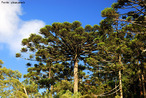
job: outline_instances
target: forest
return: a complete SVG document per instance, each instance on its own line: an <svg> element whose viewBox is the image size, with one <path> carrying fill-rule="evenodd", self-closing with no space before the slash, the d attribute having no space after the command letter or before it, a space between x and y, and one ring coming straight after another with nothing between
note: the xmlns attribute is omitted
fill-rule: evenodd
<svg viewBox="0 0 146 98"><path fill-rule="evenodd" d="M4 62L0 59L0 98L146 98L146 79L146 28L146 0L117 0L117 2L112 4L111 7L107 8L101 11L101 15L104 19L100 21L99 25L96 24L92 26L87 24L84 28L81 22L75 21L71 23L67 22L60 23L56 22L51 25L47 25L39 30L39 34L32 34L27 38L23 39L22 42L23 48L20 49L20 52L16 53L16 58L23 59L27 61L27 74L23 75L18 71L15 71L2 66ZM44 87L45 91L41 93L38 91ZM21 83L20 79L22 76L24 79Z"/></svg>

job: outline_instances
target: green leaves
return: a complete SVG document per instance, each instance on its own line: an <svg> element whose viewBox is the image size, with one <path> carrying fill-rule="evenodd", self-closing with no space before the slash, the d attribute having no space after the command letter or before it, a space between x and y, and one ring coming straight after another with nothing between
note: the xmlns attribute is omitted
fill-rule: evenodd
<svg viewBox="0 0 146 98"><path fill-rule="evenodd" d="M3 62L4 61L0 60L0 69L2 66Z"/></svg>
<svg viewBox="0 0 146 98"><path fill-rule="evenodd" d="M21 50L22 53L26 53L26 52L30 55L24 59L40 62L38 63L43 63L42 65L35 63L37 64L33 63L34 67L29 63L26 65L30 68L28 68L28 74L24 76L29 78L33 79L36 83L39 83L39 87L42 88L50 88L51 85L55 85L52 83L55 82L59 81L63 79L72 80L73 72L73 62L75 65L75 61L77 64L79 60L85 60L86 57L90 54L97 49L96 41L95 38L97 38L98 33L97 33L100 28L100 26L96 25L92 26L88 25L84 28L82 27L80 22L79 21L75 21L72 23L65 22L63 23L54 23L51 25L47 25L43 28L41 28L39 33L42 35L32 34L31 34L29 38L23 40L23 42L22 42L24 46ZM79 75L80 76L76 75L76 78L83 78L85 75L85 73L81 71L85 70L85 66L81 65L76 69L79 69ZM16 54L17 57L20 57L22 55ZM77 83L79 81L75 81L77 85ZM49 81L54 81L52 82L47 82Z"/></svg>
<svg viewBox="0 0 146 98"><path fill-rule="evenodd" d="M101 12L101 16L103 17L107 17L110 18L108 17L113 18L118 17L118 14L117 14L115 9L111 8L106 8Z"/></svg>
<svg viewBox="0 0 146 98"><path fill-rule="evenodd" d="M130 16L125 19L129 22L133 21L132 20L132 16Z"/></svg>
<svg viewBox="0 0 146 98"><path fill-rule="evenodd" d="M85 31L88 32L89 32L93 31L93 27L90 25L86 25L85 27ZM96 27L94 28L95 30L96 32Z"/></svg>
<svg viewBox="0 0 146 98"><path fill-rule="evenodd" d="M21 52L27 52L27 48L23 48L22 47ZM17 55L18 57L18 54Z"/></svg>
<svg viewBox="0 0 146 98"><path fill-rule="evenodd" d="M28 40L27 39L23 39L22 41L22 45L27 45L28 44Z"/></svg>
<svg viewBox="0 0 146 98"><path fill-rule="evenodd" d="M93 28L94 33L95 31L100 30L100 26L98 25L94 25Z"/></svg>
<svg viewBox="0 0 146 98"><path fill-rule="evenodd" d="M40 29L40 33L44 35L47 35L48 31L50 28L49 27L51 26L47 26L45 27Z"/></svg>
<svg viewBox="0 0 146 98"><path fill-rule="evenodd" d="M82 25L79 21L74 21L72 24L72 26L73 30L74 30Z"/></svg>
<svg viewBox="0 0 146 98"><path fill-rule="evenodd" d="M83 27L79 27L75 29L75 32L80 35L82 35L84 32L84 28Z"/></svg>
<svg viewBox="0 0 146 98"><path fill-rule="evenodd" d="M21 94L21 98L22 97L26 98L27 97L25 93L23 91L23 86L21 82L19 80L21 77L21 73L17 71L14 71L10 69L8 69L6 67L0 68L0 96L3 97L11 97L15 96L16 97L20 97Z"/></svg>

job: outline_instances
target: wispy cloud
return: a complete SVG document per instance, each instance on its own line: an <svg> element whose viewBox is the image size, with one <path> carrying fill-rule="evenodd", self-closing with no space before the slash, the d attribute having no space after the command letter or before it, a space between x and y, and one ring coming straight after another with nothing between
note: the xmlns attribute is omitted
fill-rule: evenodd
<svg viewBox="0 0 146 98"><path fill-rule="evenodd" d="M27 21L22 20L20 17L20 15L23 15L22 9L20 4L4 4L0 1L0 44L4 43L8 45L10 50L12 51L10 52L18 52L21 48L22 47L21 44L22 39L25 38L30 37L28 36L32 33L36 33L38 32L40 28L45 26L45 23L43 21L39 20L35 19L37 20L31 20L31 19ZM18 2L19 0L5 0L7 1L12 2L10 1L14 1ZM32 17L33 19L35 18L33 17ZM4 0L2 0L4 1L6 1Z"/></svg>

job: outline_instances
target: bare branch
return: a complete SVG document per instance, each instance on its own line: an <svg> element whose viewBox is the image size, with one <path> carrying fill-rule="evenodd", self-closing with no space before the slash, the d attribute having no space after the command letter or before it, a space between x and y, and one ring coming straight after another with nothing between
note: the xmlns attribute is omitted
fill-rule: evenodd
<svg viewBox="0 0 146 98"><path fill-rule="evenodd" d="M133 5L129 3L129 5L130 5L138 11L144 14L145 16L146 14L146 13L145 13L140 10L135 6L133 6Z"/></svg>
<svg viewBox="0 0 146 98"><path fill-rule="evenodd" d="M134 8L132 7L123 8L125 7L121 8L122 9L129 9ZM139 6L141 5L138 5L134 7L140 7Z"/></svg>
<svg viewBox="0 0 146 98"><path fill-rule="evenodd" d="M115 91L113 90L118 89L116 88L120 86L119 85L115 87L115 88L108 92L98 95L92 95L95 97L102 96L107 96L115 93L121 89L116 90L115 92L111 93L109 92ZM108 94L109 93L111 94ZM107 94L108 95L106 95L106 94Z"/></svg>
<svg viewBox="0 0 146 98"><path fill-rule="evenodd" d="M129 2L140 5L141 6L146 6L146 5L143 1L143 4L138 4L140 3L130 0L128 0ZM139 2L141 1L139 0L138 0Z"/></svg>

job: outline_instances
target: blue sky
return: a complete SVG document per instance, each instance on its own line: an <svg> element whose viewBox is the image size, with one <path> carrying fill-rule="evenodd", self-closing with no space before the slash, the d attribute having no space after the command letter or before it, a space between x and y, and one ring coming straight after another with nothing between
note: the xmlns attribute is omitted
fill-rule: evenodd
<svg viewBox="0 0 146 98"><path fill-rule="evenodd" d="M100 16L101 10L102 10L107 7L110 7L113 2L117 0L43 0L39 2L38 0L38 2L35 0L26 0L26 4L23 4L22 6L25 13L27 13L22 16L22 19L38 19L42 20L46 23L48 24L52 24L54 22L63 22L65 21L72 22L76 20L78 20L82 22L83 26L87 24L92 24L90 25L98 24L101 19L101 14Z"/></svg>
<svg viewBox="0 0 146 98"><path fill-rule="evenodd" d="M66 22L64 21L72 22L76 20L80 21L81 22L83 27L88 24L92 25L99 24L99 23L103 18L101 16L101 12L104 8L109 7L110 7L113 2L116 2L116 0L20 0L26 2L24 3L26 4L3 4L2 1L10 1L8 2L14 1L18 2L19 0L0 0L0 59L5 63L2 65L13 70L17 70L21 72L22 74L26 74L27 72L27 68L25 64L28 62L20 58L15 58L15 53L19 52L22 46L21 45L21 41L23 38L27 38L31 33L38 33L39 29L46 25L50 25L55 22Z"/></svg>

